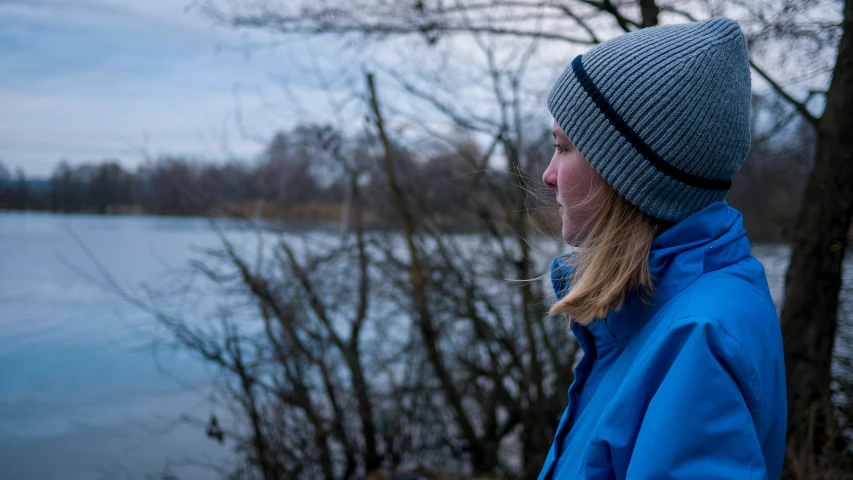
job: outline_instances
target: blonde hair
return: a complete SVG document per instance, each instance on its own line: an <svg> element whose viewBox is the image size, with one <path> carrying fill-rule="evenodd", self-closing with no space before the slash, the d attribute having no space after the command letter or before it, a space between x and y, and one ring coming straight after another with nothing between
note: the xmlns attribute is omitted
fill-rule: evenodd
<svg viewBox="0 0 853 480"><path fill-rule="evenodd" d="M570 322L577 322L584 325L596 318L604 318L609 312L619 310L630 292L636 292L645 303L655 295L652 275L649 268L648 259L652 241L661 228L661 224L624 199L617 191L601 179L600 185L593 200L600 204L577 253L573 258L574 269L571 275L571 287L564 297L552 306L549 313L553 316L564 314L568 316Z"/></svg>

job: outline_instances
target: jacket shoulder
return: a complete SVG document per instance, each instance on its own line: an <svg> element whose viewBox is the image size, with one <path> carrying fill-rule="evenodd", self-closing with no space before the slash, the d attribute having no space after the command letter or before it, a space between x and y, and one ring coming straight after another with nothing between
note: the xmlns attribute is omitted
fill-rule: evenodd
<svg viewBox="0 0 853 480"><path fill-rule="evenodd" d="M748 344L758 341L772 331L779 330L780 326L774 303L770 294L765 272L761 262L750 256L737 263L702 274L666 305L683 317L712 317L736 339Z"/></svg>
<svg viewBox="0 0 853 480"><path fill-rule="evenodd" d="M662 337L680 329L702 328L709 334L733 347L723 355L724 360L753 391L757 398L764 389L758 382L760 378L771 377L783 362L783 354L780 324L761 262L750 256L734 264L704 273L661 308L658 329Z"/></svg>

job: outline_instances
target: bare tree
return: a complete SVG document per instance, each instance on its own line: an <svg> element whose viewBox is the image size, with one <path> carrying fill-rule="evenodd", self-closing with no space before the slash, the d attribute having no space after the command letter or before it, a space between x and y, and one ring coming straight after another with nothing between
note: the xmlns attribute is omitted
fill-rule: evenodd
<svg viewBox="0 0 853 480"><path fill-rule="evenodd" d="M838 437L831 392L833 348L836 340L843 266L853 210L853 135L850 128L853 123L853 2L846 1L844 10L843 35L838 47L837 60L829 89L826 94L826 109L815 123L817 131L817 150L804 201L796 225L791 263L786 278L785 302L781 318L786 349L786 362L789 397L789 447L792 455L821 458L840 448L847 455L851 455L849 443L826 442Z"/></svg>
<svg viewBox="0 0 853 480"><path fill-rule="evenodd" d="M386 132L373 78L370 74L367 78L375 124L384 150L384 167L390 185L391 199L400 218L409 255L409 276L412 294L412 305L430 364L437 377L471 457L471 469L476 472L486 473L494 471L499 462L498 451L502 439L518 424L522 425L524 443L523 460L528 475L540 464L552 436L543 427L555 413L556 402L544 392L541 350L536 344L549 336L542 330L534 331L536 325L540 326L544 316L532 310L539 300L533 283L525 282L522 287L520 315L525 341L520 343L497 331L495 323L489 321L478 311L476 302L485 303L486 299L478 295L466 271L478 271L470 265L455 266L454 259L465 258L445 240L447 232L426 226L427 234L435 243L432 252L419 245L410 198L404 195L395 167L394 150ZM453 306L462 321L471 321L475 336L465 348L476 349L482 344L487 358L481 360L447 357L439 348L442 333L436 324L434 304L430 302L430 291L437 291L450 297ZM479 376L491 382L490 392L474 392L471 398L481 404L477 410L471 411L465 407L466 395L460 390L461 378L452 376L450 367L458 362L477 385ZM532 263L528 243L521 244L521 258L511 254L493 259L515 266L525 280ZM520 390L516 396L506 391L501 353L508 354L512 363L508 368L518 368L521 374ZM568 361L565 356L557 355L551 346L553 366L563 372ZM442 282L436 285L428 280L428 273L443 272ZM523 220L513 225L520 228L525 241L529 240L525 234L526 225ZM433 265L424 265L423 257L432 253ZM506 420L499 421L499 407L505 407ZM506 405L496 403L502 397ZM475 427L477 423L481 424L479 433ZM490 309L496 314L493 304Z"/></svg>

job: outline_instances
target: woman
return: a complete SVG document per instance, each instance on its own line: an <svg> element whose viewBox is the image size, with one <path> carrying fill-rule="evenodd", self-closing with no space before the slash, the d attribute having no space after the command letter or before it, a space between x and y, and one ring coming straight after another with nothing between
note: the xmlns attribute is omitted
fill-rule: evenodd
<svg viewBox="0 0 853 480"><path fill-rule="evenodd" d="M552 262L551 277L558 299L550 314L566 316L584 352L568 393L569 401L539 478L702 479L780 479L786 431L786 392L780 327L762 265L752 256L740 213L724 202L732 177L745 159L750 146L750 75L745 39L736 22L724 17L702 22L642 29L600 44L573 61L552 89L547 101L554 120L555 152L542 180L557 193L564 240L581 248Z"/></svg>

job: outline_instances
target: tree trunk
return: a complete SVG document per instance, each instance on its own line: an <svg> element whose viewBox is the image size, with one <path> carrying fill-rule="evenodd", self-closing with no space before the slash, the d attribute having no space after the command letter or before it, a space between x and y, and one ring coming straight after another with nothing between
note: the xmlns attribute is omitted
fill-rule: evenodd
<svg viewBox="0 0 853 480"><path fill-rule="evenodd" d="M842 269L847 237L853 214L853 44L853 3L847 1L844 8L843 32L830 88L826 96L826 108L818 124L816 158L795 230L792 257L786 278L785 301L781 317L784 341L788 399L788 453L799 452L808 457L798 459L811 462L822 450L828 439L827 432L834 430L834 418L824 415L831 403L831 368L842 280Z"/></svg>
<svg viewBox="0 0 853 480"><path fill-rule="evenodd" d="M354 217L356 241L358 249L359 277L359 284L358 305L355 318L352 324L349 344L344 350L345 360L351 371L353 387L356 395L359 414L362 424L365 447L365 471L369 475L381 466L381 457L378 452L376 440L376 430L372 403L373 399L364 372L359 351L359 341L361 329L367 316L369 289L368 258L364 238L364 230L361 201L357 183L357 174L352 174L350 180L350 192Z"/></svg>
<svg viewBox="0 0 853 480"><path fill-rule="evenodd" d="M471 466L475 473L489 473L494 467L497 459L484 450L473 424L462 402L462 396L455 385L450 369L446 364L438 347L438 333L428 304L425 272L420 260L420 253L415 243L415 227L412 213L408 209L402 188L398 183L391 144L386 134L372 74L368 73L366 76L374 118L383 149L383 167L388 178L388 184L392 203L401 221L403 233L410 256L409 280L412 287L412 297L416 320L426 350L427 356L442 389L446 400L453 411L456 421L471 457Z"/></svg>
<svg viewBox="0 0 853 480"><path fill-rule="evenodd" d="M642 18L641 26L644 28L646 27L658 25L659 21L659 8L657 5L655 0L639 0Z"/></svg>
<svg viewBox="0 0 853 480"><path fill-rule="evenodd" d="M361 420L363 431L363 439L365 443L365 467L366 473L370 474L376 470L381 466L381 458L378 453L376 441L376 432L374 421L373 408L368 386L357 350L354 349L344 352L346 362L349 367L352 377L352 381L357 401L358 414Z"/></svg>

